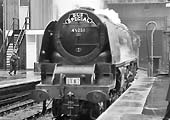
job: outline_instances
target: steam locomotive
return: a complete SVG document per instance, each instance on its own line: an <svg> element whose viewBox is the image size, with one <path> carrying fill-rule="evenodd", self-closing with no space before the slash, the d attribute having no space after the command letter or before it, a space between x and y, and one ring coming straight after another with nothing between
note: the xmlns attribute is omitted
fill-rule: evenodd
<svg viewBox="0 0 170 120"><path fill-rule="evenodd" d="M86 116L89 116L89 119L95 119L117 98L129 87L131 82L133 81L136 74L137 68L139 40L139 36L122 24L115 24L106 14L96 14L93 9L78 8L70 11L65 14L57 21L53 21L47 25L43 36L39 59L39 63L41 64L41 83L36 86L36 90L32 92L33 99L39 102L49 100L47 99L52 99L52 111L54 118L76 120L82 119Z"/></svg>

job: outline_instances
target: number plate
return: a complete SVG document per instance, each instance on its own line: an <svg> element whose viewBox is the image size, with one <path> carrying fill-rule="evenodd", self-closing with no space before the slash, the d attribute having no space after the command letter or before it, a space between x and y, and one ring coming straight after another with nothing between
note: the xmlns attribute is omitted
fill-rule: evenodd
<svg viewBox="0 0 170 120"><path fill-rule="evenodd" d="M73 85L80 85L80 78L66 78L66 84Z"/></svg>

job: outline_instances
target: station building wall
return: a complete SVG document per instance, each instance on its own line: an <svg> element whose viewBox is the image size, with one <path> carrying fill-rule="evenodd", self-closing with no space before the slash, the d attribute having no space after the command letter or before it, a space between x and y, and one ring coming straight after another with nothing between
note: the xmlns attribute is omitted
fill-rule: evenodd
<svg viewBox="0 0 170 120"><path fill-rule="evenodd" d="M169 11L170 13L170 8L168 8L167 9L166 4L159 4L154 3L152 4L116 4L108 5L108 7L113 9L117 12L119 13L119 17L121 18L122 22L128 25L131 29L136 30L145 30L145 26L148 21L153 20L157 22L159 30L166 29L166 27L170 26L170 16Z"/></svg>
<svg viewBox="0 0 170 120"><path fill-rule="evenodd" d="M168 66L170 54L169 52L169 48L170 44L169 43L170 39L166 34L165 36L164 31L166 31L170 29L170 8L166 7L166 4L164 3L157 3L147 4L141 3L143 4L110 4L107 6L111 9L115 9L114 10L119 13L119 17L121 18L122 22L122 23L126 24L129 28L137 32L141 39L141 45L139 51L139 60L140 66L145 68L149 65L147 65L148 61L148 51L146 51L147 49L147 43L149 43L149 54L150 56L151 45L150 47L151 35L151 30L153 29L153 25L148 26L149 32L148 31L146 36L146 24L150 21L155 21L157 24L156 33L155 31L154 38L154 56L156 57L160 57L160 68L158 69L165 69L162 71L166 71L169 67Z"/></svg>

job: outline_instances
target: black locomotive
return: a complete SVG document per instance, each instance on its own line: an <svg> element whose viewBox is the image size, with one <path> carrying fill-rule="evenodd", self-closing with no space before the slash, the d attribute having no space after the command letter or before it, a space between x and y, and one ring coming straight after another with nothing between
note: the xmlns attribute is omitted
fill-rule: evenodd
<svg viewBox="0 0 170 120"><path fill-rule="evenodd" d="M53 99L52 108L52 112L54 117L62 119L76 120L83 119L85 115L91 117L88 119L95 119L125 90L129 87L130 84L133 80L136 74L138 57L139 37L133 32L127 29L127 27L122 24L116 24L108 18L110 17L103 14L95 14L94 10L81 8L70 11L65 14L57 21L53 21L49 23L45 30L44 34L40 53L39 62L41 65L41 84L37 85L36 89L33 93L33 96L36 101L44 101L49 99Z"/></svg>

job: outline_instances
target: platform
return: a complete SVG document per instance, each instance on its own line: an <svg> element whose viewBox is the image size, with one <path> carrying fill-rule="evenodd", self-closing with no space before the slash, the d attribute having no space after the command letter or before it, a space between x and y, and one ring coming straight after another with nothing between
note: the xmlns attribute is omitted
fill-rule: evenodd
<svg viewBox="0 0 170 120"><path fill-rule="evenodd" d="M138 71L138 73L131 87L120 96L108 109L97 118L97 120L162 120L163 115L164 115L166 109L167 103L165 100L165 98L167 91L167 86L169 82L168 79L161 81L161 79L161 78L156 77L152 77L148 78L147 75L148 74L144 71ZM156 87L155 86L161 91L162 91L162 95L160 91L159 93L151 94L153 93L152 89ZM159 109L161 113L160 115L159 113L155 114L154 111L155 108L157 110ZM155 107L154 105L157 100L158 101L159 101L160 106L156 105ZM159 84L159 86L157 81L160 81Z"/></svg>
<svg viewBox="0 0 170 120"><path fill-rule="evenodd" d="M32 82L36 82L40 81L41 77L39 72L35 72L32 70L23 70L17 71L17 73L14 77L14 75L11 76L7 73L10 71L0 70L0 88L13 86L14 85L24 84Z"/></svg>

